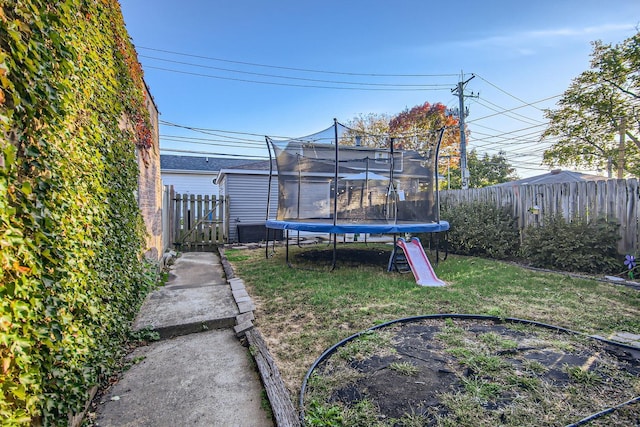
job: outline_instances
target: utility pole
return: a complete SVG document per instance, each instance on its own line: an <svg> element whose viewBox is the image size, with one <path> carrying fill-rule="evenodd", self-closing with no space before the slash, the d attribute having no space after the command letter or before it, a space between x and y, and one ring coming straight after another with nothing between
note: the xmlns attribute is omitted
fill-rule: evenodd
<svg viewBox="0 0 640 427"><path fill-rule="evenodd" d="M465 109L464 104L464 86L476 76L472 74L470 78L465 81L460 81L455 88L450 91L459 97L459 117L460 139L460 161L461 177L462 189L468 189L469 181L469 172L467 164L466 145L465 118L468 113ZM472 92L472 96L474 96Z"/></svg>

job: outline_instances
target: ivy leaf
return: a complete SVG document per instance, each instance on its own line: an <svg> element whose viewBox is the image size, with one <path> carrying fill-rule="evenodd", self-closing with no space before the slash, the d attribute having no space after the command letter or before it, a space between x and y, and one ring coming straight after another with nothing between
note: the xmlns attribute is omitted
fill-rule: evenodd
<svg viewBox="0 0 640 427"><path fill-rule="evenodd" d="M14 270L21 274L25 274L31 271L30 270L30 269L31 268L20 265L17 261L14 261L13 266Z"/></svg>
<svg viewBox="0 0 640 427"><path fill-rule="evenodd" d="M15 163L16 153L16 148L14 145L8 144L4 149L4 155L5 167L8 167L7 168L11 166ZM0 115L0 120L2 117L6 118L6 117Z"/></svg>
<svg viewBox="0 0 640 427"><path fill-rule="evenodd" d="M22 185L22 186L21 190L23 194L28 195L32 194L32 190L31 183L28 181L24 181Z"/></svg>

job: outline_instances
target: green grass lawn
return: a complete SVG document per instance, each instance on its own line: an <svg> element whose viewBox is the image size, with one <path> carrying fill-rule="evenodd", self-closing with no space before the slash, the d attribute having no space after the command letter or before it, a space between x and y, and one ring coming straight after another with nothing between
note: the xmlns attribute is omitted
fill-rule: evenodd
<svg viewBox="0 0 640 427"><path fill-rule="evenodd" d="M559 326L581 332L606 336L619 331L640 334L640 292L624 286L593 280L580 279L563 274L532 271L512 264L484 259L451 255L435 267L438 277L449 284L445 287L418 287L411 274L387 273L385 265L338 266L334 271L297 259L298 248L292 248L292 258L299 268L289 269L284 260L284 248L278 248L275 256L266 260L264 250L229 250L225 253L234 266L237 275L245 281L247 288L257 305L256 322L277 362L284 380L294 397L299 391L303 377L313 362L328 347L357 332L390 320L411 316L441 313L481 314L527 319ZM390 251L389 246L381 245L381 249ZM318 268L322 270L307 270L303 268Z"/></svg>

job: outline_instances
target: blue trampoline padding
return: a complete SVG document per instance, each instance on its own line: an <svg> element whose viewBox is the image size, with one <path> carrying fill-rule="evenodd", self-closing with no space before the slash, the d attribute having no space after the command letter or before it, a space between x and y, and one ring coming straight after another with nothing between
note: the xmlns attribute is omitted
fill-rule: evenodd
<svg viewBox="0 0 640 427"><path fill-rule="evenodd" d="M430 232L440 232L449 230L449 223L446 221L441 221L437 223L370 223L363 224L351 223L343 223L334 225L331 223L266 220L266 227L273 229L292 230L335 234L358 233L387 234L413 233Z"/></svg>

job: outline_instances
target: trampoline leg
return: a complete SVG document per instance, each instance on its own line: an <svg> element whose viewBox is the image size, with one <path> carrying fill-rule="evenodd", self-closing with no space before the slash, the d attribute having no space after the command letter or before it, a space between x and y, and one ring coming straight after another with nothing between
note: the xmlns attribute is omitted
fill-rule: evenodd
<svg viewBox="0 0 640 427"><path fill-rule="evenodd" d="M337 256L337 234L334 234L333 253L332 265L330 271L332 271L336 268Z"/></svg>
<svg viewBox="0 0 640 427"><path fill-rule="evenodd" d="M435 250L435 260L434 265L438 266L439 260L439 241L440 241L439 237L439 233L429 233L429 250L430 252L434 250Z"/></svg>
<svg viewBox="0 0 640 427"><path fill-rule="evenodd" d="M266 231L266 240L265 255L266 259L268 259L273 256L276 252L276 232L274 229L273 234L273 240L270 239L270 230L272 229L267 228ZM271 252L269 252L269 244L271 241Z"/></svg>
<svg viewBox="0 0 640 427"><path fill-rule="evenodd" d="M387 272L392 272L392 271L394 267L394 263L396 255L397 249L397 242L394 234L394 244L392 252L389 259L387 270Z"/></svg>
<svg viewBox="0 0 640 427"><path fill-rule="evenodd" d="M444 234L444 248L445 246L444 256L443 260L446 260L448 256L448 231L445 231Z"/></svg>
<svg viewBox="0 0 640 427"><path fill-rule="evenodd" d="M287 230L286 233L286 243L285 245L286 249L285 260L288 267L293 268L293 267L289 260L289 230Z"/></svg>

